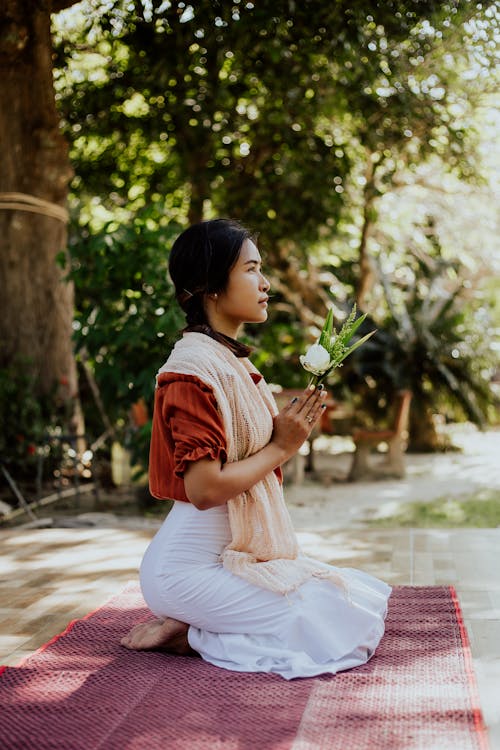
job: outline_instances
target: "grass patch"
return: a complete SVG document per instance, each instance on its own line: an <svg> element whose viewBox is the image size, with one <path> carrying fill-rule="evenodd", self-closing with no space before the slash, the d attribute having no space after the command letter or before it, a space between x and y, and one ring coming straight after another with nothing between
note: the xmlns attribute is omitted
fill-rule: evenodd
<svg viewBox="0 0 500 750"><path fill-rule="evenodd" d="M483 490L473 495L462 497L447 497L439 498L430 502L414 502L402 505L396 512L385 515L382 508L375 518L366 519L372 525L388 527L406 527L427 528L431 527L484 528L495 528L500 526L500 490Z"/></svg>

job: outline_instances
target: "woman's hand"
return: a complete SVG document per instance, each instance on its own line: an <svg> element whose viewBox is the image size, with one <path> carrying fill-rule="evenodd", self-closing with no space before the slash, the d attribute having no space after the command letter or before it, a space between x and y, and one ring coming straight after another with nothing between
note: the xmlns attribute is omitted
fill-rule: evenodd
<svg viewBox="0 0 500 750"><path fill-rule="evenodd" d="M274 428L271 441L285 454L286 460L295 454L307 438L318 421L326 406L325 402L326 392L322 386L313 389L307 388L300 397L295 398L281 410L274 420Z"/></svg>
<svg viewBox="0 0 500 750"><path fill-rule="evenodd" d="M299 397L293 400L275 417L273 434L270 442L258 452L238 461L222 463L206 457L188 464L184 474L184 484L187 497L201 511L221 505L252 487L274 469L296 453L317 422L323 410L326 393L322 388L308 389Z"/></svg>

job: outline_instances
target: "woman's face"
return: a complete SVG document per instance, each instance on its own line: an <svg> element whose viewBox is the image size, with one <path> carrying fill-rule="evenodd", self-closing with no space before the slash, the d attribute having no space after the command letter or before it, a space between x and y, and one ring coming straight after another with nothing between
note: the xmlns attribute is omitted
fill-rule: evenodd
<svg viewBox="0 0 500 750"><path fill-rule="evenodd" d="M256 323L265 322L267 318L267 303L270 284L261 271L262 262L257 246L248 238L243 244L238 258L229 275L228 285L224 291L216 295L209 295L207 302L207 313L212 325L215 329L234 337L238 329L242 323Z"/></svg>

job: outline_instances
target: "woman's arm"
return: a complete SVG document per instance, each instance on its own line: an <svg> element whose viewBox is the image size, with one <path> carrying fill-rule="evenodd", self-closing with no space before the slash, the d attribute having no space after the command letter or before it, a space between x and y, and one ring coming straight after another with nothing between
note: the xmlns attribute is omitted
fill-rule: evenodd
<svg viewBox="0 0 500 750"><path fill-rule="evenodd" d="M204 458L189 464L184 474L184 484L187 497L201 511L224 504L230 499L247 490L296 453L308 436L318 420L324 407L325 390L306 390L301 397L292 401L275 417L273 434L270 442L258 452L240 461L222 464L209 458Z"/></svg>

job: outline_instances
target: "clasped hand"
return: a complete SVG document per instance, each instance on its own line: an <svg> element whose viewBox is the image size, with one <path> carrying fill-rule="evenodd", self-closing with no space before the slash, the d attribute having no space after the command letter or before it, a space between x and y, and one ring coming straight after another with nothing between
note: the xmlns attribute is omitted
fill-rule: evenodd
<svg viewBox="0 0 500 750"><path fill-rule="evenodd" d="M294 455L309 435L326 407L325 400L326 392L321 386L313 389L309 388L304 391L302 395L291 400L274 418L274 428L271 442L275 443L286 455L286 460Z"/></svg>

